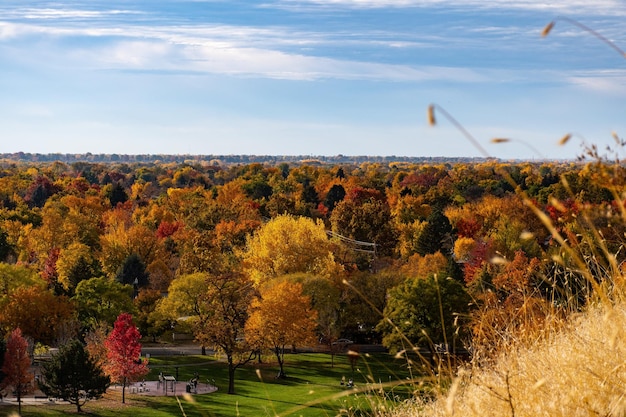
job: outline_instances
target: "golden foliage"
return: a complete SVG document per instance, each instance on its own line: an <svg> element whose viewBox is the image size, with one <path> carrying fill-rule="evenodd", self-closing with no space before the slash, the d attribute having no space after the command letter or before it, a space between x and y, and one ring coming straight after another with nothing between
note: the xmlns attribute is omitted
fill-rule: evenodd
<svg viewBox="0 0 626 417"><path fill-rule="evenodd" d="M250 307L250 315L246 323L245 332L248 343L253 346L274 349L292 345L304 345L315 343L315 330L317 323L317 312L311 309L310 297L302 294L303 284L284 281L266 285L261 292L261 297L254 300Z"/></svg>
<svg viewBox="0 0 626 417"><path fill-rule="evenodd" d="M448 261L444 255L440 252L436 252L436 253L423 256L416 254L412 255L408 260L401 268L402 273L409 277L425 278L431 275L440 274L447 269Z"/></svg>
<svg viewBox="0 0 626 417"><path fill-rule="evenodd" d="M476 243L475 239L468 237L462 237L464 236L458 238L455 242L454 247L454 255L458 263L459 262L463 262L468 260L472 252L475 247Z"/></svg>
<svg viewBox="0 0 626 417"><path fill-rule="evenodd" d="M318 274L328 278L335 276L341 272L342 268L334 259L332 251L332 245L328 238L323 223L314 221L310 218L281 215L271 220L262 226L248 239L246 248L243 254L244 269L257 285L278 276L301 272Z"/></svg>

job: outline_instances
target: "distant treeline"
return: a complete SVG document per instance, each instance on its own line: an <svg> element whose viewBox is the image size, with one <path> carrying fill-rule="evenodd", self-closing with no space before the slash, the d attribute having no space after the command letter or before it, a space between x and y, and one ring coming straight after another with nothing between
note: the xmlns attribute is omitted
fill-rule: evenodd
<svg viewBox="0 0 626 417"><path fill-rule="evenodd" d="M272 164L289 163L305 163L309 164L317 162L324 164L358 164L366 162L388 163L393 162L420 163L460 163L485 162L486 158L462 157L453 158L449 157L431 157L391 156L350 156L346 155L326 156L300 155L203 155L183 154L179 155L167 154L143 154L139 155L125 154L102 154L82 153L78 154L62 153L47 153L49 154L17 152L0 154L0 159L4 161L23 162L51 162L58 161L67 163L80 162L107 163L169 163L202 162L216 165L262 163Z"/></svg>

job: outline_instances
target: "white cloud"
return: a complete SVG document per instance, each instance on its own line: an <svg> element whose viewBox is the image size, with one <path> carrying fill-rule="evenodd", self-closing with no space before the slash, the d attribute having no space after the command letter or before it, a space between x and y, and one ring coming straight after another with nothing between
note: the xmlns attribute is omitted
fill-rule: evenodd
<svg viewBox="0 0 626 417"><path fill-rule="evenodd" d="M310 80L326 78L409 81L442 80L484 81L485 77L466 69L434 67L413 68L407 65L384 64L311 56L296 52L281 51L280 48L291 47L298 50L315 45L333 44L333 40L323 34L295 33L283 28L261 28L219 25L150 27L146 26L102 27L45 26L32 24L0 23L0 41L18 37L39 36L46 40L45 47L38 52L46 57L45 64L71 68L158 70L200 72L288 79ZM82 37L110 38L97 46L78 44L72 46L67 43L55 53L53 38L69 38ZM389 40L351 39L347 41L354 46L360 42L397 48L416 47L419 43ZM31 56L36 52L31 48L26 55Z"/></svg>
<svg viewBox="0 0 626 417"><path fill-rule="evenodd" d="M97 11L91 10L43 8L25 8L23 9L16 9L11 11L5 15L5 18L38 19L74 19L78 18L85 19L91 19L117 15L131 15L140 14L139 12L128 10L105 10Z"/></svg>
<svg viewBox="0 0 626 417"><path fill-rule="evenodd" d="M572 84L579 86L584 89L610 96L622 96L626 97L626 71L622 70L613 70L609 71L594 71L582 73L576 73L568 77L568 81Z"/></svg>
<svg viewBox="0 0 626 417"><path fill-rule="evenodd" d="M617 0L596 0L592 2L585 0L554 0L550 2L535 0L280 0L275 3L271 3L271 6L280 6L293 9L309 6L360 8L391 8L424 7L467 8L492 9L527 10L534 10L554 13L575 14L607 15L611 16L620 15L626 15L626 4Z"/></svg>
<svg viewBox="0 0 626 417"><path fill-rule="evenodd" d="M337 57L307 55L309 48L316 48L321 55L324 47L359 49L364 46L389 49L432 48L446 44L458 46L471 41L471 48L478 48L485 41L474 37L469 40L461 34L470 31L485 33L492 37L510 37L509 41L497 45L489 44L490 48L508 48L512 43L519 45L521 35L538 37L539 27L534 32L507 25L470 28L448 28L449 34L411 33L341 31L337 32L311 32L280 26L259 27L210 24L190 25L143 25L131 20L119 21L112 19L92 20L97 17L134 13L126 10L88 11L68 8L54 9L22 9L14 12L15 17L22 16L22 23L0 22L0 41L24 38L29 48L23 48L24 58L39 54L44 65L77 68L119 70L178 71L305 80L332 78L355 80L484 82L509 82L529 79L528 71L485 70L457 67L380 63ZM392 7L423 6L443 4L443 0L310 0L292 1L286 0L282 3L300 4L341 5L355 7ZM601 89L617 81L606 81L600 74L593 79L576 75L568 77L559 74L559 80L568 79L573 83ZM547 7L545 3L533 1L519 1L492 0L479 2L485 7ZM446 5L477 5L477 0L446 0ZM601 0L593 6L599 8L616 4L611 0ZM33 19L59 19L57 24L39 23ZM72 42L80 38L99 38L98 42ZM587 3L580 0L571 0L572 7L580 7ZM564 0L556 0L549 7L564 7ZM67 23L63 18L77 18ZM568 31L560 31L560 35L567 35Z"/></svg>

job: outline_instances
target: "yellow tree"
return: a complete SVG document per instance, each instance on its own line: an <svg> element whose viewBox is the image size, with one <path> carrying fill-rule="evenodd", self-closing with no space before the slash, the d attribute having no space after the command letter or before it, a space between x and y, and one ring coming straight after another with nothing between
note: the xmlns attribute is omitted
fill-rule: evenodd
<svg viewBox="0 0 626 417"><path fill-rule="evenodd" d="M400 268L401 273L408 277L419 277L424 278L430 275L436 274L439 275L445 275L449 265L449 260L439 251L433 254L427 254L423 256L414 253Z"/></svg>
<svg viewBox="0 0 626 417"><path fill-rule="evenodd" d="M99 267L96 260L93 258L91 248L79 242L74 242L69 245L60 251L58 259L56 263L56 270L58 274L58 280L65 290L71 293L81 281L93 278L99 274Z"/></svg>
<svg viewBox="0 0 626 417"><path fill-rule="evenodd" d="M174 322L180 319L184 319L191 322L194 330L195 337L201 342L203 341L203 334L202 330L209 319L211 315L210 306L207 300L208 285L207 282L207 275L203 273L196 273L182 275L173 280L170 285L168 291L168 296L159 301L157 307L158 313ZM202 353L205 354L205 345L203 342L202 349Z"/></svg>
<svg viewBox="0 0 626 417"><path fill-rule="evenodd" d="M253 346L270 349L275 353L280 367L278 378L285 378L284 365L285 346L303 345L315 342L315 330L317 322L317 312L311 309L310 298L302 294L302 284L283 281L267 287L261 294L261 298L254 300L251 305L251 312L245 327L245 332L248 343Z"/></svg>
<svg viewBox="0 0 626 417"><path fill-rule="evenodd" d="M164 253L163 242L159 241L154 231L143 225L133 223L130 211L123 207L118 207L105 217L106 228L105 233L101 236L100 241L102 248L100 254L100 259L103 271L108 277L114 277L123 265L125 260L133 254L138 255L141 260L145 265L149 265L158 260L164 258Z"/></svg>
<svg viewBox="0 0 626 417"><path fill-rule="evenodd" d="M332 249L332 244L328 238L323 223L314 221L310 218L281 215L264 224L256 233L249 238L243 256L245 270L257 285L279 276L301 272L311 273L330 278L335 277L342 271L342 267L335 261Z"/></svg>

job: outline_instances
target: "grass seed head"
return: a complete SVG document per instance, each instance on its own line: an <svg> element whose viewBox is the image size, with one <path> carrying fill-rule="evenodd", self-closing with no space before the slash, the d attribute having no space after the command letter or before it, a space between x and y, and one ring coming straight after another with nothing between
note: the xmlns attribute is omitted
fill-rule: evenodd
<svg viewBox="0 0 626 417"><path fill-rule="evenodd" d="M546 25L542 31L541 34L542 37L546 37L550 32L551 31L555 24L555 23L556 22L552 21Z"/></svg>
<svg viewBox="0 0 626 417"><path fill-rule="evenodd" d="M427 116L429 125L431 126L435 126L436 125L436 121L434 113L434 104L433 106L432 104L428 106Z"/></svg>
<svg viewBox="0 0 626 417"><path fill-rule="evenodd" d="M559 141L558 144L561 146L565 145L571 138L573 136L569 133L568 133L562 137Z"/></svg>

